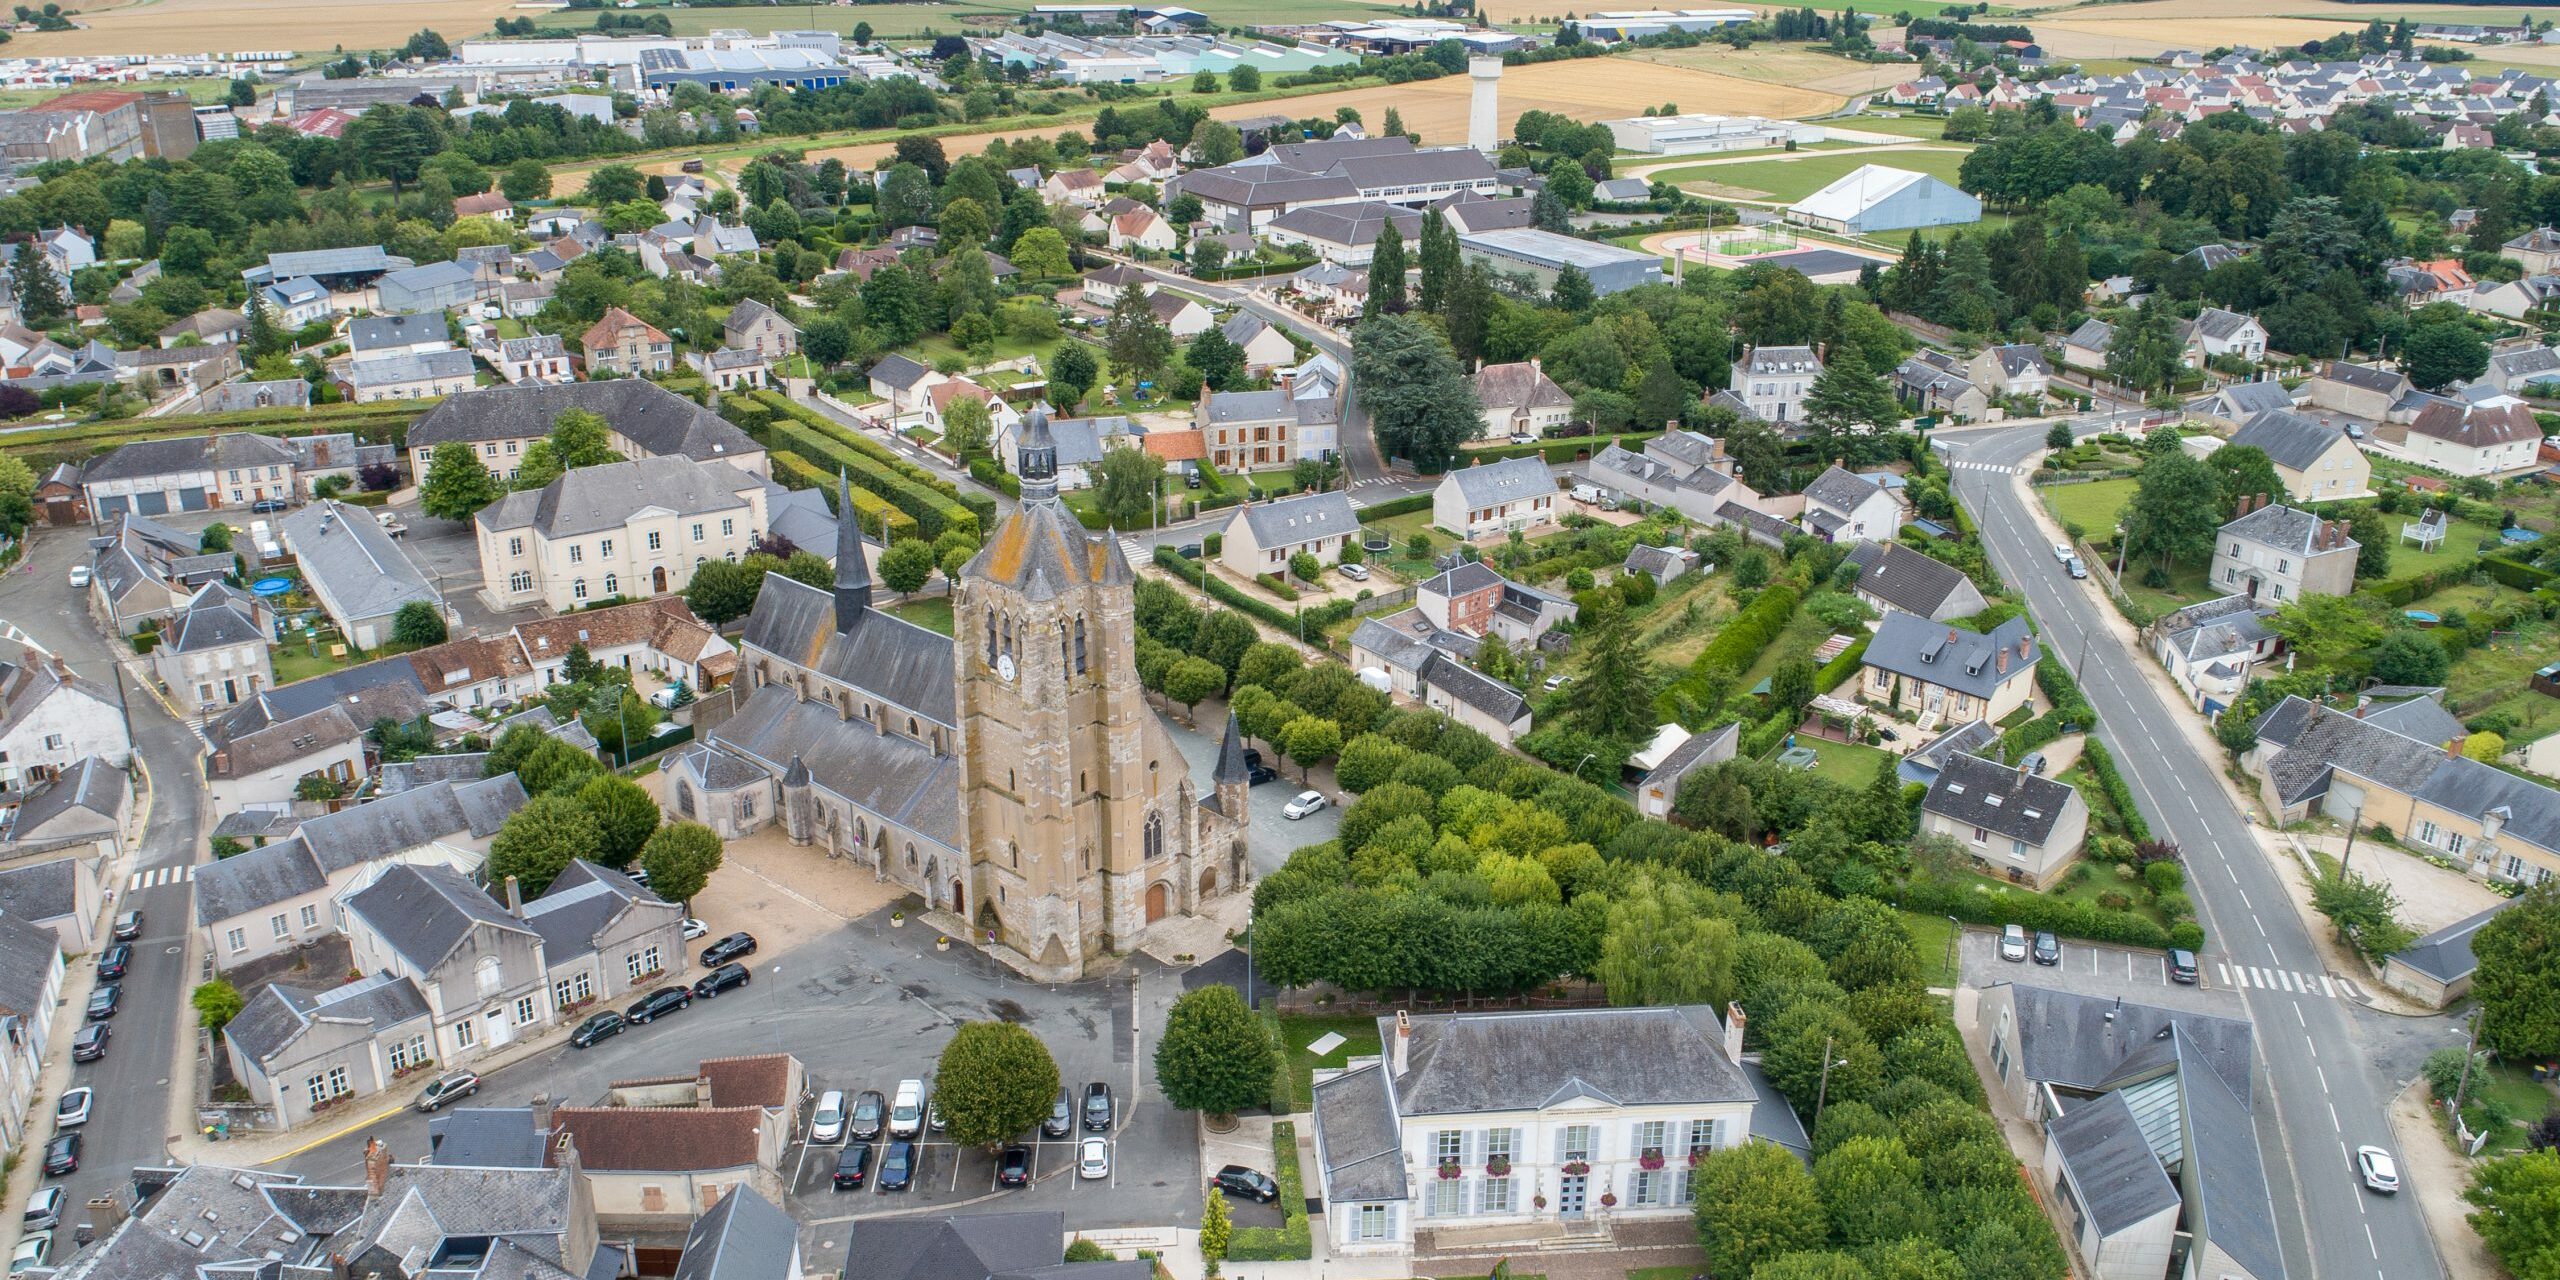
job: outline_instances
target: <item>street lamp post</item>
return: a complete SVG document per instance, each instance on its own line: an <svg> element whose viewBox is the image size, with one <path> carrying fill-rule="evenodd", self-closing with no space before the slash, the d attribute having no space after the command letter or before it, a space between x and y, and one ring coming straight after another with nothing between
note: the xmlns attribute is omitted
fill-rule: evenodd
<svg viewBox="0 0 2560 1280"><path fill-rule="evenodd" d="M2343 883L2351 866L2353 846L2360 822L2361 808L2359 807L2351 813L2345 845L2340 867L2339 878Z"/></svg>
<svg viewBox="0 0 2560 1280"><path fill-rule="evenodd" d="M1586 752L1577 763L1573 771L1573 776L1578 780L1579 772L1583 765L1596 755L1596 752Z"/></svg>
<svg viewBox="0 0 2560 1280"><path fill-rule="evenodd" d="M1817 1128L1827 1099L1827 1084L1828 1076L1834 1067L1847 1065L1846 1058L1834 1061L1831 1056L1835 1037L1826 1036L1823 1064L1818 1088L1815 1124Z"/></svg>
<svg viewBox="0 0 2560 1280"><path fill-rule="evenodd" d="M1945 968L1952 986L1956 976L1956 965L1955 956L1956 942L1961 930L1961 924L1957 917L1950 914L1947 918L1951 926L1948 942Z"/></svg>

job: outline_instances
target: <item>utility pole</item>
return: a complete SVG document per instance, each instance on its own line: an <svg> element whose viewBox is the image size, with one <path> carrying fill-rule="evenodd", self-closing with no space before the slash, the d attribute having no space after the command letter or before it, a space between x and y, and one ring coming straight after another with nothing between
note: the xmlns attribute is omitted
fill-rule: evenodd
<svg viewBox="0 0 2560 1280"><path fill-rule="evenodd" d="M2467 1084L2472 1062L2477 1054L2477 1039L2482 1010L2475 1005L2470 1023L2462 1070L2454 1097L2450 1105L2450 1114L2458 1118L2461 1106L2467 1091Z"/></svg>
<svg viewBox="0 0 2560 1280"><path fill-rule="evenodd" d="M1945 966L1952 986L1956 973L1955 951L1957 939L1961 932L1961 924L1957 917L1950 914L1947 918L1951 926L1948 942Z"/></svg>
<svg viewBox="0 0 2560 1280"><path fill-rule="evenodd" d="M1835 1038L1827 1035L1823 1057L1823 1064L1818 1089L1815 1123L1817 1129L1822 1112L1827 1101L1827 1084L1828 1076L1833 1067L1846 1064L1846 1060L1834 1061L1831 1057Z"/></svg>
<svg viewBox="0 0 2560 1280"><path fill-rule="evenodd" d="M2345 846L2340 868L2340 880L2344 880L2351 865L2353 847L2360 822L2361 808L2359 807L2351 813Z"/></svg>

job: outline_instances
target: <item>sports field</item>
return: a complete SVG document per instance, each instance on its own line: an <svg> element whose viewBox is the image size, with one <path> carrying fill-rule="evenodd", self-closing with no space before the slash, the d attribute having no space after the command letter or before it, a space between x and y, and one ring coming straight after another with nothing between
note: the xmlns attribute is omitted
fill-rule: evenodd
<svg viewBox="0 0 2560 1280"><path fill-rule="evenodd" d="M1646 108L1673 102L1685 110L1774 117L1805 117L1836 109L1844 99L1837 94L1734 77L1703 70L1621 59L1556 61L1507 70L1499 83L1499 120L1506 131L1522 112L1535 109L1591 120L1634 115ZM1419 132L1426 143L1464 143L1471 81L1464 76L1445 76L1435 80L1324 93L1289 99L1284 109L1270 104L1212 108L1220 119L1271 114L1280 109L1293 117L1330 116L1341 106L1353 107L1374 131L1392 105L1409 131Z"/></svg>
<svg viewBox="0 0 2560 1280"><path fill-rule="evenodd" d="M1966 153L1965 149L1835 153L1798 153L1796 158L1769 158L1722 165L1708 164L1651 173L1652 180L1670 181L1690 189L1738 198L1790 202L1799 200L1868 163L1927 173L1953 183Z"/></svg>
<svg viewBox="0 0 2560 1280"><path fill-rule="evenodd" d="M1762 45L1743 50L1719 45L1682 49L1649 50L1629 55L1637 60L1713 72L1734 77L1848 96L1891 87L1917 75L1913 65L1859 63L1806 46ZM1721 104L1681 104L1685 109L1725 111Z"/></svg>

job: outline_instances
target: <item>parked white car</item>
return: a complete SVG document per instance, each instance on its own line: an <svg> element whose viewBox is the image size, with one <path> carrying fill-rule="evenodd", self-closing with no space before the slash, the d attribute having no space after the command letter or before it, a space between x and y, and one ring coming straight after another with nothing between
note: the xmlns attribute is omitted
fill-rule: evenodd
<svg viewBox="0 0 2560 1280"><path fill-rule="evenodd" d="M2362 1146L2357 1149L2355 1161L2361 1180L2368 1189L2384 1194L2395 1194L2400 1188L2400 1180L2395 1163L2389 1153L2376 1146Z"/></svg>
<svg viewBox="0 0 2560 1280"><path fill-rule="evenodd" d="M821 1095L812 1117L809 1138L812 1144L835 1143L843 1139L847 1115L845 1094L840 1090L829 1090Z"/></svg>
<svg viewBox="0 0 2560 1280"><path fill-rule="evenodd" d="M74 588L85 588L90 584L92 576L91 567L84 565L79 565L71 568L68 577L69 585Z"/></svg>
<svg viewBox="0 0 2560 1280"><path fill-rule="evenodd" d="M1309 790L1302 792L1284 807L1284 816L1292 821L1302 819L1328 806L1328 801L1320 792Z"/></svg>
<svg viewBox="0 0 2560 1280"><path fill-rule="evenodd" d="M1088 1138L1079 1143L1078 1176L1083 1179L1103 1179L1111 1176L1110 1146L1107 1140L1100 1138Z"/></svg>

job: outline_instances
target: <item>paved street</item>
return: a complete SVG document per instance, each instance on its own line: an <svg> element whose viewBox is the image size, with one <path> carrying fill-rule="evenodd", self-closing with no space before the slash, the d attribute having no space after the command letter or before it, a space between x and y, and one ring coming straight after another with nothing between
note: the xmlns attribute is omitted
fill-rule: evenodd
<svg viewBox="0 0 2560 1280"><path fill-rule="evenodd" d="M98 1102L92 1119L83 1127L82 1170L64 1180L72 1207L52 1254L57 1261L70 1255L72 1226L86 1219L79 1207L89 1198L127 1185L131 1168L167 1162L165 1140L188 1120L188 1107L172 1095L192 1088L178 1056L193 1041L192 1015L185 1012L187 992L198 979L186 960L192 896L182 870L205 852L199 825L201 791L194 737L141 688L123 689L133 736L153 782L149 823L131 867L150 887L128 892L129 875L110 875L111 911L138 908L146 913L146 931L137 942L105 1059L69 1069L70 1086L93 1086ZM66 660L79 675L115 689L115 649L88 616L82 594L66 584L69 568L88 559L85 528L35 532L24 563L0 579L0 618L14 624ZM65 1004L77 1014L93 975L93 958L79 955L66 960ZM50 1137L50 1114L60 1089L47 1087L32 1101L29 1133ZM37 1184L35 1160L21 1160L9 1181L15 1203ZM55 1056L68 1063L67 1032L57 1038Z"/></svg>
<svg viewBox="0 0 2560 1280"><path fill-rule="evenodd" d="M1976 513L1987 553L2006 582L2026 600L2048 646L2075 666L2107 740L2156 835L2181 844L2208 945L2201 958L2209 982L2230 984L2257 1030L2261 1078L2254 1105L2289 1273L2337 1280L2370 1274L2388 1280L2444 1274L2413 1197L2370 1196L2350 1176L2351 1150L2360 1145L2397 1149L2385 1115L2386 1102L2428 1047L2449 1043L2444 1019L2396 1019L2334 997L2320 955L2223 782L2220 760L2207 758L2182 729L2186 709L2166 703L2134 665L2151 660L2133 652L2103 620L2108 606L2054 563L2014 469L2042 446L2045 423L1938 436L1949 449L1958 496ZM2242 971L2274 977L2268 984L2237 977ZM2129 985L2147 999L2157 988Z"/></svg>

